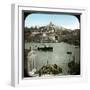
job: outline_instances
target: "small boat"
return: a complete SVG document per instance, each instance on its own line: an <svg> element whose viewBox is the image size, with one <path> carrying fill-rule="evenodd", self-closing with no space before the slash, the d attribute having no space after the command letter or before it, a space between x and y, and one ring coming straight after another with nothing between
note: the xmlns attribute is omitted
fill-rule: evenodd
<svg viewBox="0 0 90 90"><path fill-rule="evenodd" d="M44 46L46 47L38 47L38 50L41 51L53 51L53 47L48 47Z"/></svg>
<svg viewBox="0 0 90 90"><path fill-rule="evenodd" d="M68 51L67 54L72 54L72 52Z"/></svg>

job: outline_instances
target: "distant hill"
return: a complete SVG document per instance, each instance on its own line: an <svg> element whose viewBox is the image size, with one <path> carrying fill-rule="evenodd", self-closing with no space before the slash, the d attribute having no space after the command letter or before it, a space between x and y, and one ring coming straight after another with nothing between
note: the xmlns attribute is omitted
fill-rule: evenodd
<svg viewBox="0 0 90 90"><path fill-rule="evenodd" d="M57 41L57 43L61 42L65 42L70 44L79 45L80 45L80 29L77 29L73 30L67 29L61 26L58 26L54 25L51 21L50 24L49 24L45 26L37 27L37 26L29 28L24 28L24 36L25 42L35 42L42 43L40 42L45 43L56 43Z"/></svg>

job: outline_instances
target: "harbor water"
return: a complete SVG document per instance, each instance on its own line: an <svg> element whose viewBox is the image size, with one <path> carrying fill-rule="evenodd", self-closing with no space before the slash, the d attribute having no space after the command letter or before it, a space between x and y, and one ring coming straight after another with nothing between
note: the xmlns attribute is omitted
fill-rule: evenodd
<svg viewBox="0 0 90 90"><path fill-rule="evenodd" d="M68 75L69 73L68 72L69 68L68 67L68 63L73 60L73 55L75 58L75 62L78 63L80 62L80 47L77 46L77 48L75 45L71 45L63 42L59 43L27 43L29 42L25 43L25 49L30 49L31 47L31 51L32 49L35 53L33 54L35 54L34 61L35 65L33 66L38 70L43 66L48 64L46 63L51 64L56 64L61 67L63 72L61 73L64 75ZM36 49L39 47L45 47L43 46L52 47L53 47L53 51L40 51ZM71 52L71 54L66 53L68 52ZM32 57L31 55L30 57Z"/></svg>

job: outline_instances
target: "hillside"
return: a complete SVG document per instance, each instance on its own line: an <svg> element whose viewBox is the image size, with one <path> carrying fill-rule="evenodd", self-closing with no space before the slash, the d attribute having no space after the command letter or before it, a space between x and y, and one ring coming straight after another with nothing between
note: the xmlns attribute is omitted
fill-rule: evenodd
<svg viewBox="0 0 90 90"><path fill-rule="evenodd" d="M78 29L72 30L61 27L62 26L59 27L55 25L50 22L50 24L46 26L37 27L37 26L29 28L24 28L24 38L25 42L30 42L45 43L56 43L65 42L70 44L79 45L80 45L80 29Z"/></svg>

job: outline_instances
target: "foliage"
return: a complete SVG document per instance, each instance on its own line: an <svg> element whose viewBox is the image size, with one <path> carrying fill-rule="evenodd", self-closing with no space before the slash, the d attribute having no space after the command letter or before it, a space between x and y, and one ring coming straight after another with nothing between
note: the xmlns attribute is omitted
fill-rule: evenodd
<svg viewBox="0 0 90 90"><path fill-rule="evenodd" d="M79 64L74 62L75 61L72 61L68 63L68 67L70 68L69 73L72 75L80 75L80 62Z"/></svg>
<svg viewBox="0 0 90 90"><path fill-rule="evenodd" d="M56 64L52 65L48 64L46 65L41 67L39 71L35 72L39 74L39 76L43 75L44 74L52 74L56 75L57 74L62 73L62 68L61 68Z"/></svg>

